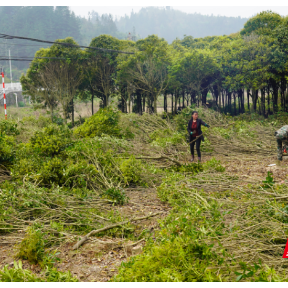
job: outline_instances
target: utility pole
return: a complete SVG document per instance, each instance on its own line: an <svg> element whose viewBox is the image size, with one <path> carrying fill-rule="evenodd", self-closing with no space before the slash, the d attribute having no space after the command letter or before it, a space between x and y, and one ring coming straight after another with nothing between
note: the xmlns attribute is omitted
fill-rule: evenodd
<svg viewBox="0 0 288 288"><path fill-rule="evenodd" d="M9 50L9 55L10 69L10 84L11 82L10 86L11 84L11 90L12 88L12 74L11 61L10 48Z"/></svg>
<svg viewBox="0 0 288 288"><path fill-rule="evenodd" d="M10 47L9 50L9 56L10 72L10 88L13 92L12 84L13 86L12 81L12 69L11 60ZM17 93L14 93L15 97L15 102L17 108L18 106L18 97Z"/></svg>
<svg viewBox="0 0 288 288"><path fill-rule="evenodd" d="M2 80L3 90L3 96L4 106L5 116L5 120L7 120L7 116L6 103L5 87L4 76L4 74L2 66L0 67L1 71Z"/></svg>

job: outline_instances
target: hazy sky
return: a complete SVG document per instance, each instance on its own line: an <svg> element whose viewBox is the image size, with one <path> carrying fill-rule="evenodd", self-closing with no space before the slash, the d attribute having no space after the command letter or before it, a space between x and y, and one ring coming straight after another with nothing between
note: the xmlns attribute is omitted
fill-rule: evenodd
<svg viewBox="0 0 288 288"><path fill-rule="evenodd" d="M170 6L176 10L180 10L187 13L198 13L208 15L217 15L230 16L246 18L250 17L264 10L271 10L280 14L281 15L288 15L288 6ZM137 12L143 7L148 7L146 6L70 6L71 10L75 12L76 15L87 17L88 16L88 12L94 10L100 14L109 13L115 16L124 16L125 14L130 15L131 11ZM164 7L163 5L159 7Z"/></svg>

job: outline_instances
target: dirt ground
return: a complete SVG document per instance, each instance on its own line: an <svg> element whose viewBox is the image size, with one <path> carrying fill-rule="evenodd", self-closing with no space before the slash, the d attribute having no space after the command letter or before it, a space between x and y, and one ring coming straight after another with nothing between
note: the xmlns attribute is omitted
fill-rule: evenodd
<svg viewBox="0 0 288 288"><path fill-rule="evenodd" d="M77 250L71 250L76 241L63 243L57 250L61 253L57 256L62 260L56 266L62 271L70 270L73 275L77 277L80 281L99 281L104 282L108 281L113 277L122 261L126 261L130 256L138 254L142 252L142 248L145 244L145 240L136 241L126 240L119 238L111 238L106 236L101 238L94 237L86 242ZM117 208L120 214L129 218L146 216L150 214L161 212L158 216L137 222L136 229L136 233L145 229L149 230L152 236L154 232L158 227L158 219L164 217L169 213L170 207L166 204L161 202L157 197L156 189L147 188L137 189L126 189L126 195L130 198L129 203ZM16 233L10 234L6 236L0 236L0 270L8 263L13 268L14 245L24 237L23 230ZM27 261L23 260L23 269L30 269L37 275L41 270L40 266L36 265L30 265Z"/></svg>
<svg viewBox="0 0 288 288"><path fill-rule="evenodd" d="M64 243L58 248L60 261L56 266L62 271L68 270L82 282L95 281L108 282L117 272L119 266L131 256L141 253L142 249L145 244L144 238L134 242L130 240L111 238L106 236L101 238L97 237L93 237L77 250L71 250L76 241L68 241ZM284 160L281 165L269 167L267 166L276 163L276 156L266 157L246 156L243 158L227 157L219 155L211 155L207 156L203 156L203 161L207 161L212 157L221 160L222 165L226 167L226 172L239 177L241 184L258 183L266 179L268 170L272 172L276 183L287 183L288 169L288 160ZM162 212L158 216L137 222L136 227L136 232L144 229L148 229L153 237L154 231L158 229L159 225L157 220L166 216L171 208L166 204L161 202L157 197L156 189L148 188L131 188L126 190L126 194L130 199L129 203L118 208L119 213L124 216L131 218L144 216L153 213ZM19 231L5 236L0 236L0 270L7 264L13 266L14 245L24 237L23 231ZM23 268L28 268L37 274L42 270L38 265L30 265L27 261L23 261Z"/></svg>

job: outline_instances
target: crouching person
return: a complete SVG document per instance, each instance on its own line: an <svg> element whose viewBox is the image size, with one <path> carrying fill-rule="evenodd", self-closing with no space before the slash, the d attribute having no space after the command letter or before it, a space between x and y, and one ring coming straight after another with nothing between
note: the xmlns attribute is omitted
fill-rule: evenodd
<svg viewBox="0 0 288 288"><path fill-rule="evenodd" d="M284 144L284 149L285 151L288 144L288 125L285 125L275 132L276 142L277 140L277 159L280 161L282 161L283 157L283 146Z"/></svg>
<svg viewBox="0 0 288 288"><path fill-rule="evenodd" d="M204 141L204 139L201 128L201 125L203 125L209 128L210 126L200 119L198 117L198 113L197 111L193 111L192 114L192 116L188 124L188 126L187 130L190 136L190 147L191 155L192 157L190 161L194 162L194 148L196 143L196 149L198 157L198 161L201 162L201 154L200 149L201 141Z"/></svg>

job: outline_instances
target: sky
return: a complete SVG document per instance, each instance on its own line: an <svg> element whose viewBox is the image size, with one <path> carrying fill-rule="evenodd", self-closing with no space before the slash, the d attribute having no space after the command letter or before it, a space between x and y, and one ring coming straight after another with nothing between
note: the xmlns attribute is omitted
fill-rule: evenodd
<svg viewBox="0 0 288 288"><path fill-rule="evenodd" d="M198 13L206 15L216 15L236 17L247 18L251 17L262 11L267 10L271 10L280 14L284 16L288 15L288 6L274 6L269 6L170 6L175 10L179 10L188 13ZM146 6L70 6L70 9L76 13L74 14L84 17L88 17L88 12L93 10L97 12L101 15L106 13L114 16L119 17L126 15L130 15L131 11L137 12L143 7L148 7ZM156 5L159 7L166 7L162 5ZM149 6L154 6L153 4ZM237 3L237 1L234 2Z"/></svg>

